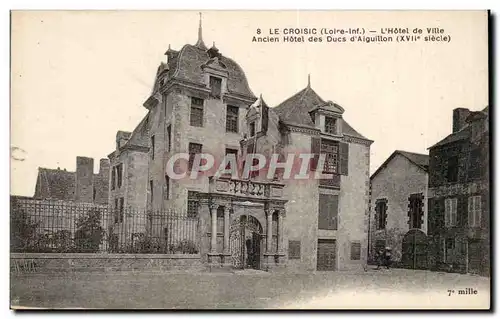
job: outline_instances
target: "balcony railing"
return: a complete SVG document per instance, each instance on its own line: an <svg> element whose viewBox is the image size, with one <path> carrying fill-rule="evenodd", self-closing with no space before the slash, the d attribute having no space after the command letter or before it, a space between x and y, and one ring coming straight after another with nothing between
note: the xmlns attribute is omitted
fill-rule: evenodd
<svg viewBox="0 0 500 319"><path fill-rule="evenodd" d="M283 195L283 190L284 184L273 182L265 182L249 180L245 180L233 179L229 177L217 177L213 176L208 179L210 180L209 187L211 193L216 193L232 195L244 197L261 198L281 198Z"/></svg>

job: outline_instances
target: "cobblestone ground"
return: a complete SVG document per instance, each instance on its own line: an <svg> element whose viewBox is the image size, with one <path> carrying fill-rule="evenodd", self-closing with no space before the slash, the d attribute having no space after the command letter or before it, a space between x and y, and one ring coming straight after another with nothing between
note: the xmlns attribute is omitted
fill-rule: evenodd
<svg viewBox="0 0 500 319"><path fill-rule="evenodd" d="M396 269L360 272L321 272L302 274L275 274L253 271L242 271L234 273L151 273L129 272L37 274L11 275L11 305L15 307L72 308L140 308L183 309L216 308L220 309L277 308L297 308L302 309L321 308L367 308L371 309L384 308L450 308L455 309L472 307L489 308L489 279L477 276Z"/></svg>

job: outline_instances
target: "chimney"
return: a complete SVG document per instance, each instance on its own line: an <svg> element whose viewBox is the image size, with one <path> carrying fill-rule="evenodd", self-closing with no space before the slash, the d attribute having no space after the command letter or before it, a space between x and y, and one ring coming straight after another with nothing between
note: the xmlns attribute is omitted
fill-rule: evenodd
<svg viewBox="0 0 500 319"><path fill-rule="evenodd" d="M93 175L94 162L93 158L77 156L76 173L76 188L75 201L79 202L93 203L94 183L94 173Z"/></svg>
<svg viewBox="0 0 500 319"><path fill-rule="evenodd" d="M104 177L108 178L110 166L110 163L108 159L102 158L104 159L100 159L99 171L99 175L102 176L106 176Z"/></svg>
<svg viewBox="0 0 500 319"><path fill-rule="evenodd" d="M453 110L453 133L460 131L466 124L466 120L470 113L470 110L465 108L457 108Z"/></svg>

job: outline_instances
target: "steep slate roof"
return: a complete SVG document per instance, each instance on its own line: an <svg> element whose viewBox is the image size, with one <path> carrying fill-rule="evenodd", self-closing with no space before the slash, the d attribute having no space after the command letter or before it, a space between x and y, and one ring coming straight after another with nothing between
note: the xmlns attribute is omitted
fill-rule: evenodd
<svg viewBox="0 0 500 319"><path fill-rule="evenodd" d="M280 117L284 122L306 127L316 128L309 114L309 110L315 107L326 103L309 85L306 88L300 91L273 108L273 109Z"/></svg>
<svg viewBox="0 0 500 319"><path fill-rule="evenodd" d="M199 84L204 86L204 78L201 66L211 59L206 50L200 47L194 45L186 44L182 48L178 53L173 53L172 59L169 59L169 74L172 78ZM238 64L228 57L221 56L219 60L225 65L228 73L228 80L227 85L229 93L235 93L247 96L255 99L255 97L250 88L243 70Z"/></svg>
<svg viewBox="0 0 500 319"><path fill-rule="evenodd" d="M314 109L327 103L308 85L308 86L294 95L284 101L272 109L274 111L278 114L280 118L285 124L289 124L307 127L315 129L315 124L313 123L309 112ZM366 139L366 138L350 126L345 119L342 118L342 133L351 136Z"/></svg>
<svg viewBox="0 0 500 319"><path fill-rule="evenodd" d="M129 139L128 140L123 146L123 147L130 146L134 146L149 147L148 142L149 144L148 137L148 129L146 123L149 116L149 112L141 121L131 134Z"/></svg>
<svg viewBox="0 0 500 319"><path fill-rule="evenodd" d="M429 160L429 155L423 154L404 151L400 150L395 150L389 157L372 175L369 179L373 179L383 168L385 168L396 155L400 155L404 157L410 161L413 164L420 168L426 172L428 172Z"/></svg>
<svg viewBox="0 0 500 319"><path fill-rule="evenodd" d="M59 169L55 169L39 168L37 183L38 184L35 191L35 198L42 198L40 197L49 198L63 200L74 200L75 196L76 178L75 172L71 172ZM39 193L41 189L45 190L46 192Z"/></svg>

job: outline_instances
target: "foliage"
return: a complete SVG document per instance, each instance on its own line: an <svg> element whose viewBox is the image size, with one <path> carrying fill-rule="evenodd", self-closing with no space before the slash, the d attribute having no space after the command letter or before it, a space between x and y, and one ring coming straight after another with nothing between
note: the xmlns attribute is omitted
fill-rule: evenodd
<svg viewBox="0 0 500 319"><path fill-rule="evenodd" d="M77 250L83 252L97 252L104 238L105 232L101 225L101 212L96 209L91 209L87 214L79 217L76 223L75 241L75 245Z"/></svg>
<svg viewBox="0 0 500 319"><path fill-rule="evenodd" d="M37 230L40 223L32 220L25 210L21 209L17 203L13 203L11 209L11 220L10 231L11 251L24 251L29 252L35 250L37 246Z"/></svg>

